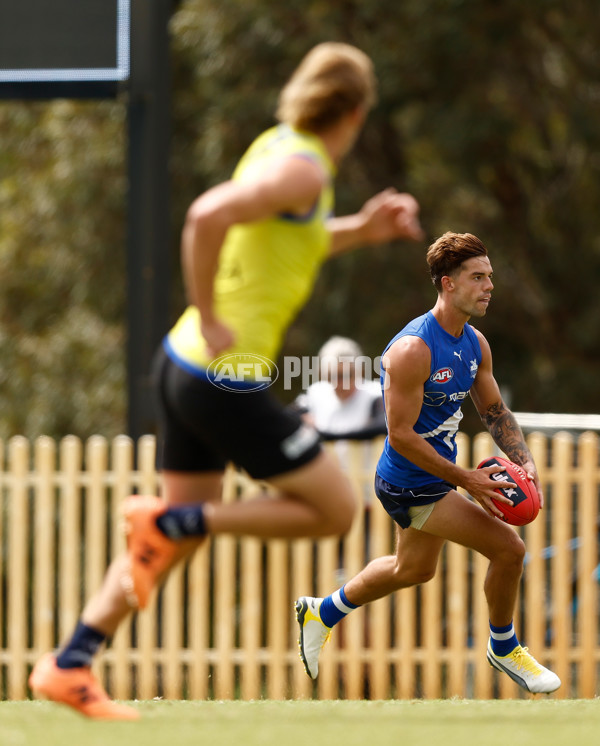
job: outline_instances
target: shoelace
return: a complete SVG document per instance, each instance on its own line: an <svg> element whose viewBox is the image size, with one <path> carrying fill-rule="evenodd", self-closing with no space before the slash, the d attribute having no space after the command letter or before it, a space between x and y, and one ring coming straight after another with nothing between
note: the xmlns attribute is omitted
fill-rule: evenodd
<svg viewBox="0 0 600 746"><path fill-rule="evenodd" d="M539 665L535 659L528 653L528 648L519 646L513 652L511 656L514 663L519 670L523 669L537 676L541 674L541 670Z"/></svg>

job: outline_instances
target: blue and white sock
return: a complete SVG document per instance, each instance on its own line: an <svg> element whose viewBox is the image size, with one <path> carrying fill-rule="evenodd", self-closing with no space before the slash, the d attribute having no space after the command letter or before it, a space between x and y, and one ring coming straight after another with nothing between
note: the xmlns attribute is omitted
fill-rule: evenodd
<svg viewBox="0 0 600 746"><path fill-rule="evenodd" d="M345 586L342 586L340 589L323 599L320 608L320 613L321 619L327 627L332 627L348 614L358 607L347 599L344 590Z"/></svg>
<svg viewBox="0 0 600 746"><path fill-rule="evenodd" d="M490 634L492 651L499 656L505 656L511 653L519 644L512 621L509 625L498 627L494 626L490 621Z"/></svg>

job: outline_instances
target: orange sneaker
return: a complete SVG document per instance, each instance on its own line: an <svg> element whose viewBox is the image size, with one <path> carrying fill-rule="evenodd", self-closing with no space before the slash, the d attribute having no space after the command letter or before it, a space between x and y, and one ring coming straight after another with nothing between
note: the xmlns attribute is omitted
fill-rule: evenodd
<svg viewBox="0 0 600 746"><path fill-rule="evenodd" d="M113 720L136 720L140 719L140 713L133 708L125 705L118 704L110 699L104 689L88 667L80 667L69 669L62 669L57 666L55 656L49 652L37 662L29 678L29 684L36 697L43 698L72 707L83 715L94 719Z"/></svg>
<svg viewBox="0 0 600 746"><path fill-rule="evenodd" d="M122 577L122 585L130 606L141 609L146 607L151 593L162 573L170 566L177 551L177 544L162 533L156 524L157 517L166 511L166 504L162 499L152 496L140 496L134 495L124 500L123 511L130 564L129 573Z"/></svg>

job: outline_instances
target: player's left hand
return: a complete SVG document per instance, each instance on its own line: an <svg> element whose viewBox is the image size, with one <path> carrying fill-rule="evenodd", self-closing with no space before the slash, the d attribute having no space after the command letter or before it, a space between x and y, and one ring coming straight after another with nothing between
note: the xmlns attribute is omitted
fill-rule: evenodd
<svg viewBox="0 0 600 746"><path fill-rule="evenodd" d="M524 470L526 474L527 478L533 481L539 496L540 509L542 509L544 505L544 497L543 492L535 464L531 461L527 461L521 465Z"/></svg>
<svg viewBox="0 0 600 746"><path fill-rule="evenodd" d="M360 210L360 214L364 221L362 233L364 240L369 243L380 243L391 240L400 239L420 240L425 236L419 221L419 204L413 196L407 193L399 193L392 187L379 193L367 201Z"/></svg>

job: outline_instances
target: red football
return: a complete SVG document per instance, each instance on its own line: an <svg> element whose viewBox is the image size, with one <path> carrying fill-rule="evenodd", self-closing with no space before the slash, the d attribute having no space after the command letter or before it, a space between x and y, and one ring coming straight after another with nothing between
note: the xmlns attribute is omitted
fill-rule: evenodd
<svg viewBox="0 0 600 746"><path fill-rule="evenodd" d="M539 496L534 482L528 479L523 468L505 458L499 457L491 457L482 461L477 468L486 467L496 465L504 467L505 471L491 473L491 478L497 482L508 481L515 483L517 488L503 488L499 486L496 491L509 499L513 502L513 506L494 500L494 504L503 512L505 522L515 526L525 525L533 521L538 514L540 507Z"/></svg>

